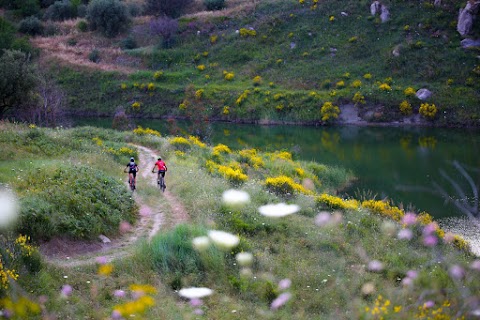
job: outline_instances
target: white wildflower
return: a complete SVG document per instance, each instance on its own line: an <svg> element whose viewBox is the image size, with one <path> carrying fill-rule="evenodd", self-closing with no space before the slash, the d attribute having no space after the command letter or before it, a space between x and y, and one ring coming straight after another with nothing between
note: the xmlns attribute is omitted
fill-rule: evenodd
<svg viewBox="0 0 480 320"><path fill-rule="evenodd" d="M289 205L284 203L280 203L278 204L271 204L262 206L258 209L260 213L261 214L268 217L276 218L283 217L297 212L301 209L298 205L294 204Z"/></svg>
<svg viewBox="0 0 480 320"><path fill-rule="evenodd" d="M178 294L182 297L189 299L200 299L208 296L212 294L213 290L210 289L205 287L191 287L189 288L184 288L180 290L179 290Z"/></svg>
<svg viewBox="0 0 480 320"><path fill-rule="evenodd" d="M243 267L248 267L252 265L253 261L253 254L248 252L241 252L236 255L236 259L239 265Z"/></svg>
<svg viewBox="0 0 480 320"><path fill-rule="evenodd" d="M202 252L206 250L207 250L210 245L210 241L208 237L206 236L200 236L202 237L197 237L192 240L192 244L195 250Z"/></svg>
<svg viewBox="0 0 480 320"><path fill-rule="evenodd" d="M224 192L223 191L222 199L225 204L231 206L242 206L249 203L250 201L250 196L247 192L233 189L231 189Z"/></svg>
<svg viewBox="0 0 480 320"><path fill-rule="evenodd" d="M222 231L214 230L210 230L208 233L208 237L212 240L215 245L221 249L228 250L232 249L233 248L238 245L240 240L239 237L229 233Z"/></svg>
<svg viewBox="0 0 480 320"><path fill-rule="evenodd" d="M19 213L19 208L18 204L17 199L13 192L7 189L0 189L0 229L4 229L8 228L14 224L18 217Z"/></svg>

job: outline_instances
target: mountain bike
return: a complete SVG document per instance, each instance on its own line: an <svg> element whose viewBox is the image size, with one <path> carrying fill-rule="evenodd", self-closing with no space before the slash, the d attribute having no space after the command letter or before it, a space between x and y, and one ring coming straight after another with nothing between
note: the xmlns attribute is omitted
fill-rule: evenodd
<svg viewBox="0 0 480 320"><path fill-rule="evenodd" d="M158 176L157 177L157 183L160 189L164 192L166 188L164 174L165 176L165 171L154 171L152 170L153 173L157 172Z"/></svg>
<svg viewBox="0 0 480 320"><path fill-rule="evenodd" d="M135 180L132 173L128 173L128 182L130 188L132 192L136 189ZM125 173L127 173L127 172L128 171L124 170Z"/></svg>

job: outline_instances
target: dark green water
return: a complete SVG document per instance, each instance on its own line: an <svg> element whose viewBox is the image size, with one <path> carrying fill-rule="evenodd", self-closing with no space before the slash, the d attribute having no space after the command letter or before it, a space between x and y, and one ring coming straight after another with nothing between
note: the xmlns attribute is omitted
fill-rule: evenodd
<svg viewBox="0 0 480 320"><path fill-rule="evenodd" d="M185 123L176 128L163 120L141 120L136 124L158 130L163 134L171 134L171 130L201 133L203 140L213 144L223 143L237 149L254 147L264 151L284 149L292 152L297 159L312 160L330 165L344 167L353 171L359 180L345 193L355 196L369 192L369 198L375 194L377 199L390 198L398 205L402 204L406 208L412 205L416 210L426 211L437 218L449 217L461 215L449 200L459 200L465 203L472 203L479 200L467 179L453 164L455 160L464 168L474 183L476 191L480 189L480 132L459 129L376 127L347 126L343 127L260 126L219 123L204 123L191 126ZM111 120L86 121L77 124L86 124L107 127L111 127ZM445 191L449 196L440 196L439 190Z"/></svg>

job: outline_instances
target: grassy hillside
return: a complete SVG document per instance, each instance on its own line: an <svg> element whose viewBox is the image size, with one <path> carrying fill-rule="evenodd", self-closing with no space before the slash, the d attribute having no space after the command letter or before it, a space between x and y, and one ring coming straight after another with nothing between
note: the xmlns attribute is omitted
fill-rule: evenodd
<svg viewBox="0 0 480 320"><path fill-rule="evenodd" d="M373 122L398 121L419 113L422 102L413 95L417 89L426 88L434 93L426 103L435 105L436 114L421 113L419 122L440 125L478 125L479 113L478 49L461 49L461 38L456 31L457 13L463 2L446 2L440 7L434 7L430 1L384 1L391 13L391 19L384 23L370 14L370 1L320 1L314 10L308 2L289 1L262 1L253 6L249 4L218 12L200 12L178 18L178 31L166 48L161 37L149 35L149 18L137 18L129 33L103 43L89 32L65 34L51 41L63 43L70 42L73 50L87 39L99 45L100 59L97 68L102 69L102 61L112 67L110 72L73 68L70 63L52 70L69 96L69 109L73 112L112 116L116 108L122 106L135 116L150 117L171 116L236 121L288 121L308 123L335 122L335 111L321 110L327 101L336 106L352 103L358 107L360 115ZM134 41L138 48L117 52L110 51L127 38ZM130 69L115 71L114 66L122 67L126 63ZM477 23L473 33L480 34ZM83 57L90 52L83 50Z"/></svg>
<svg viewBox="0 0 480 320"><path fill-rule="evenodd" d="M350 319L472 318L479 308L479 261L469 254L461 240L443 232L426 214L411 215L387 202L373 199L342 199L335 196L335 191L350 180L352 175L340 168L332 168L317 163L297 161L286 151L262 153L252 149L232 151L226 145L208 146L195 138L159 137L154 132L144 134L89 128L51 130L1 123L0 142L3 150L17 150L27 165L12 167L12 163L20 163L13 152L0 161L0 181L18 192L24 217L24 203L44 189L24 182L24 178L60 181L56 190L46 189L51 196L42 200L56 205L56 192L63 192L64 201L84 196L74 189L75 181L59 180L67 164L76 168L86 166L99 173L92 176L89 191L93 194L115 187L124 154L113 151L122 149L128 141L160 150L169 167L167 178L168 191L180 199L192 221L170 230L164 228L150 241L142 239L134 244L134 255L113 261L105 261L100 254L95 264L64 267L42 261L28 239L1 232L2 252L1 279L18 275L8 282L1 282L0 309L11 317L20 319L48 317L61 318L116 319L134 316L149 319L184 319L197 318L220 319ZM138 196L142 204L159 204L169 220L172 209L156 187L139 178ZM220 249L221 240L208 248L194 243L192 239L208 235L209 230L222 230L239 239L238 245ZM214 291L211 296L199 299L180 298L178 290L190 287L206 287ZM90 194L77 205L54 212L58 221L71 216L77 208L84 213L91 198ZM222 192L232 188L249 195L250 201L227 197ZM290 214L280 208L264 211L263 205L286 203ZM76 221L91 226L96 223L80 217ZM253 260L237 257L238 253L251 253ZM124 184L114 192L123 194L127 192ZM37 148L40 144L46 152L42 156ZM284 217L268 217L284 212ZM77 229L69 224L67 231ZM8 252L2 248L17 248ZM30 169L38 174L29 175Z"/></svg>

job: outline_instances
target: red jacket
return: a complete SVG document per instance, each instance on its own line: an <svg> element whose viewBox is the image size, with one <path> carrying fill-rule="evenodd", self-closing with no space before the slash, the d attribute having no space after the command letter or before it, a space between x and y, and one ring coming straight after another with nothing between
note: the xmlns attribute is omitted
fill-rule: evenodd
<svg viewBox="0 0 480 320"><path fill-rule="evenodd" d="M164 161L162 160L158 160L155 164L158 168L159 171L166 171L167 169L167 167Z"/></svg>

